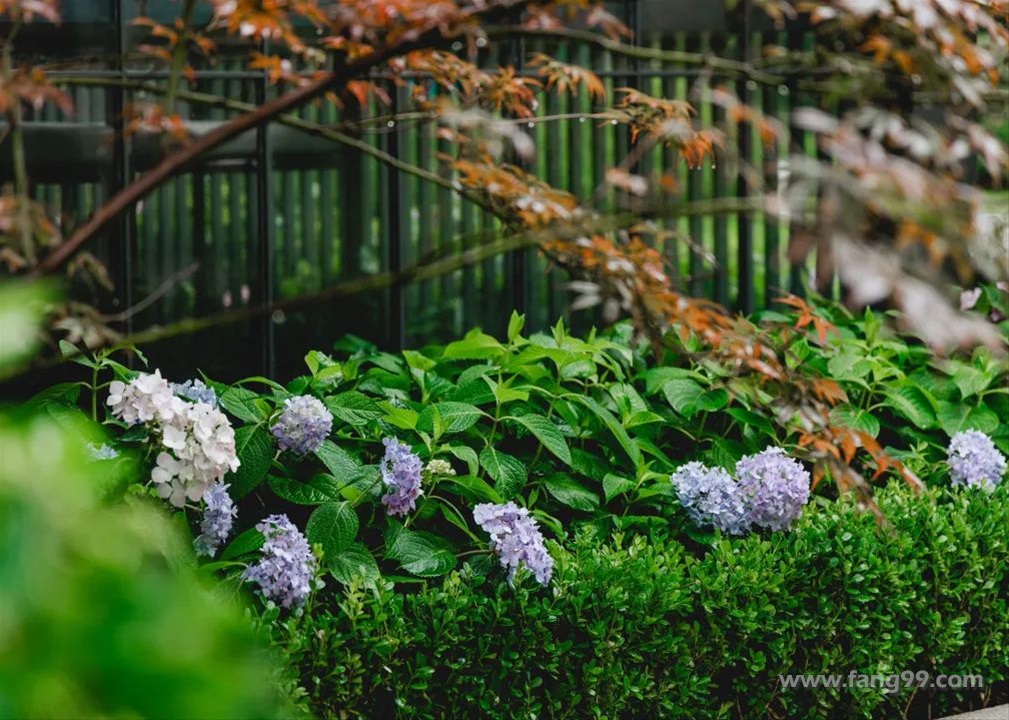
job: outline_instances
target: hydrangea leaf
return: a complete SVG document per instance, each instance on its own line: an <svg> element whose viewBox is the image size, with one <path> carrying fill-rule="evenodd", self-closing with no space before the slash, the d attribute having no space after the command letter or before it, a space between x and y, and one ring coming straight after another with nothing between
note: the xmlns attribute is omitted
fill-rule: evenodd
<svg viewBox="0 0 1009 720"><path fill-rule="evenodd" d="M571 477L563 474L555 474L545 479L544 484L549 493L562 503L577 510L586 511L593 511L599 507L599 499L596 494Z"/></svg>
<svg viewBox="0 0 1009 720"><path fill-rule="evenodd" d="M570 466L571 462L571 454L566 442L560 431L552 422L542 415L530 414L521 416L513 416L508 419L518 423L527 429L539 440L542 445L564 463Z"/></svg>
<svg viewBox="0 0 1009 720"><path fill-rule="evenodd" d="M336 395L330 396L325 399L325 405L333 415L349 425L360 426L385 414L375 401L358 391L350 391Z"/></svg>
<svg viewBox="0 0 1009 720"><path fill-rule="evenodd" d="M434 432L434 415L436 411L442 422L442 433L454 433L461 432L473 426L485 413L475 406L467 403L446 401L427 406L421 413L416 425L418 429L427 432Z"/></svg>
<svg viewBox="0 0 1009 720"><path fill-rule="evenodd" d="M316 505L332 501L340 500L341 484L331 475L321 474L306 482L274 476L268 478L269 487L278 496L293 503L305 505Z"/></svg>
<svg viewBox="0 0 1009 720"><path fill-rule="evenodd" d="M878 436L880 429L880 423L872 414L863 409L842 405L832 409L830 416L831 423L840 426L863 432L874 438Z"/></svg>
<svg viewBox="0 0 1009 720"><path fill-rule="evenodd" d="M635 484L632 480L612 474L607 474L603 480L603 487L605 502L608 503L615 497L633 488Z"/></svg>
<svg viewBox="0 0 1009 720"><path fill-rule="evenodd" d="M236 471L224 479L230 485L229 493L236 500L240 499L256 488L263 480L269 470L273 454L273 445L270 435L262 425L247 425L236 429L235 435L236 454L241 464Z"/></svg>
<svg viewBox="0 0 1009 720"><path fill-rule="evenodd" d="M667 400L676 411L682 414L687 414L689 409L704 392L703 387L693 380L684 378L670 380L663 385L663 392Z"/></svg>
<svg viewBox="0 0 1009 720"><path fill-rule="evenodd" d="M225 548L220 557L221 561L231 560L246 554L253 552L262 548L265 543L265 538L263 534L254 527L252 527L240 534Z"/></svg>
<svg viewBox="0 0 1009 720"><path fill-rule="evenodd" d="M386 553L388 558L399 562L402 568L410 574L422 577L432 577L445 574L456 566L456 558L450 544L443 539L429 533L417 532L406 529L401 529L394 534Z"/></svg>
<svg viewBox="0 0 1009 720"><path fill-rule="evenodd" d="M332 475L338 478L348 478L358 473L361 468L356 459L348 452L330 440L326 440L323 444L315 453L316 457L323 463Z"/></svg>
<svg viewBox="0 0 1009 720"><path fill-rule="evenodd" d="M357 534L359 525L358 516L349 502L328 502L317 507L310 517L306 526L305 535L310 543L322 545L327 558L334 557L351 545Z"/></svg>
<svg viewBox="0 0 1009 720"><path fill-rule="evenodd" d="M374 557L368 549L361 543L353 543L331 557L327 556L326 561L333 577L342 584L347 585L356 577L361 578L366 586L373 587L381 577L378 565Z"/></svg>
<svg viewBox="0 0 1009 720"><path fill-rule="evenodd" d="M497 450L491 447L483 450L479 457L480 465L495 482L495 489L502 498L506 500L513 498L524 486L527 480L526 468L520 461L510 455Z"/></svg>

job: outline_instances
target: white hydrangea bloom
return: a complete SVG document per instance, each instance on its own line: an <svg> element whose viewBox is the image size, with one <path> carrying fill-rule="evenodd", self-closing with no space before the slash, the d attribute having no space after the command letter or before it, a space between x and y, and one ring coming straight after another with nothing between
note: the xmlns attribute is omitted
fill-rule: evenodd
<svg viewBox="0 0 1009 720"><path fill-rule="evenodd" d="M152 374L141 374L128 383L113 381L109 388L110 395L107 401L114 415L130 425L154 422L165 424L171 423L186 405L185 401L174 395L167 381L161 376L159 369Z"/></svg>
<svg viewBox="0 0 1009 720"><path fill-rule="evenodd" d="M161 443L165 450L159 454L151 478L157 487L158 494L177 507L183 506L187 501L198 502L212 484L221 480L228 472L237 470L239 463L236 452L234 431L225 414L205 403L185 403L183 410L168 424L161 427Z"/></svg>

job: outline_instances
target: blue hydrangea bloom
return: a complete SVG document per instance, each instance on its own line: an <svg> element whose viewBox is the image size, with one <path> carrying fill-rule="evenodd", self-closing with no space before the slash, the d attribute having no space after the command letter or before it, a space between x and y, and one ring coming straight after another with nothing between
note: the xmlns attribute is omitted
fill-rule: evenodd
<svg viewBox="0 0 1009 720"><path fill-rule="evenodd" d="M319 450L332 429L332 415L321 401L312 396L298 396L287 400L279 419L271 430L281 450L289 450L301 456Z"/></svg>
<svg viewBox="0 0 1009 720"><path fill-rule="evenodd" d="M745 534L749 529L750 523L740 486L722 468L710 468L699 462L691 462L679 467L670 478L679 500L693 521L699 526L710 525L728 534L739 535Z"/></svg>
<svg viewBox="0 0 1009 720"><path fill-rule="evenodd" d="M237 515L237 510L234 503L227 492L229 485L216 481L206 492L203 497L204 507L203 516L201 522L201 533L194 541L194 547L198 555L214 556L223 542L227 539L231 531L234 519Z"/></svg>
<svg viewBox="0 0 1009 720"><path fill-rule="evenodd" d="M538 582L544 585L548 584L552 576L553 562L544 545L544 539L534 518L530 516L528 510L510 501L504 504L487 503L478 505L474 508L473 515L475 522L490 535L492 547L497 554L502 566L509 568L509 579L513 579L519 566L523 566L530 571Z"/></svg>
<svg viewBox="0 0 1009 720"><path fill-rule="evenodd" d="M810 495L810 476L800 463L787 455L781 448L771 447L759 453L742 458L736 465L736 478L741 490L750 523L774 531L788 529L799 516Z"/></svg>
<svg viewBox="0 0 1009 720"><path fill-rule="evenodd" d="M388 514L403 516L415 509L417 500L422 494L421 484L423 464L418 456L412 452L408 446L393 438L386 438L382 441L386 448L384 456L380 464L381 474L388 491L380 501L386 506Z"/></svg>
<svg viewBox="0 0 1009 720"><path fill-rule="evenodd" d="M171 383L170 386L173 393L177 396L188 400L195 403L205 403L213 407L217 407L218 403L218 398L216 392L199 379L193 379L180 383Z"/></svg>
<svg viewBox="0 0 1009 720"><path fill-rule="evenodd" d="M271 515L255 526L266 538L260 561L243 571L243 579L258 584L261 595L287 608L301 604L310 594L314 576L316 560L305 537L285 515Z"/></svg>
<svg viewBox="0 0 1009 720"><path fill-rule="evenodd" d="M952 437L948 447L948 462L952 483L972 487L981 487L990 491L1000 483L1006 471L1007 463L1005 456L998 450L988 436L976 430L968 430L957 433Z"/></svg>

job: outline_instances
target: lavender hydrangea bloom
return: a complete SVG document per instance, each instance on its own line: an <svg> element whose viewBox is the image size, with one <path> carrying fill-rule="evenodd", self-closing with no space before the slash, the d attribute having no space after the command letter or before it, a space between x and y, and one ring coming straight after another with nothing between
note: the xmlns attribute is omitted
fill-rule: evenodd
<svg viewBox="0 0 1009 720"><path fill-rule="evenodd" d="M988 436L976 430L968 430L957 433L952 437L948 447L948 462L952 483L969 487L981 487L989 491L993 490L1001 481L1006 471L1007 463L1005 456L998 450Z"/></svg>
<svg viewBox="0 0 1009 720"><path fill-rule="evenodd" d="M382 441L386 449L380 467L383 480L388 489L387 494L382 497L381 502L386 506L388 514L403 516L415 509L417 500L422 494L421 483L423 466L419 457L410 451L410 447L393 438L386 438Z"/></svg>
<svg viewBox="0 0 1009 720"><path fill-rule="evenodd" d="M196 403L202 402L216 408L218 404L218 398L216 392L199 379L188 380L183 383L171 383L170 386L172 391L176 396L181 397Z"/></svg>
<svg viewBox="0 0 1009 720"><path fill-rule="evenodd" d="M300 604L310 595L315 569L316 560L305 537L285 515L271 515L255 526L266 538L260 561L243 572L243 579L257 583L262 596L287 608Z"/></svg>
<svg viewBox="0 0 1009 720"><path fill-rule="evenodd" d="M321 447L332 428L332 415L321 401L311 396L299 396L285 400L285 407L278 421L272 428L272 432L281 450L289 450L302 456L315 451Z"/></svg>
<svg viewBox="0 0 1009 720"><path fill-rule="evenodd" d="M753 524L775 531L789 528L799 516L810 495L810 476L799 462L787 456L781 448L771 447L757 454L745 457L736 464L737 481L740 486L749 521Z"/></svg>
<svg viewBox="0 0 1009 720"><path fill-rule="evenodd" d="M510 501L505 504L495 504L489 503L477 505L473 512L474 521L490 534L491 546L498 555L502 566L510 569L509 578L513 579L519 565L524 565L534 576L537 581L544 585L548 584L552 576L553 562L544 545L544 539L535 520L529 514L528 510Z"/></svg>
<svg viewBox="0 0 1009 720"><path fill-rule="evenodd" d="M229 485L219 482L211 486L203 496L204 506L204 511L201 523L201 533L194 541L194 547L198 555L213 557L222 543L226 540L231 531L234 519L237 514L237 510L227 491Z"/></svg>
<svg viewBox="0 0 1009 720"><path fill-rule="evenodd" d="M671 480L681 504L695 523L699 525L711 525L728 534L741 535L747 532L750 524L740 486L722 468L710 468L699 462L691 462L682 466L672 475Z"/></svg>

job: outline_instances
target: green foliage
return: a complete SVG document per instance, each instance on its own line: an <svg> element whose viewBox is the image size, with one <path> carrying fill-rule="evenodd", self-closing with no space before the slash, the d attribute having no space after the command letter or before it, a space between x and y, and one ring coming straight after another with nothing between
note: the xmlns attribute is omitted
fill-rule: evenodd
<svg viewBox="0 0 1009 720"><path fill-rule="evenodd" d="M93 460L81 440L95 435L95 428L79 413L64 413L59 420L34 414L17 421L0 415L0 529L0 718L104 717L259 718L278 716L277 672L271 668L241 611L223 592L213 593L198 580L191 545L159 505L135 494L108 504L96 496L109 485L108 476L117 474L117 460Z"/></svg>
<svg viewBox="0 0 1009 720"><path fill-rule="evenodd" d="M540 592L525 576L512 587L489 580L468 564L412 594L395 593L387 582L370 591L356 581L315 613L274 626L276 640L300 674L309 707L320 718L373 717L607 717L748 718L759 717L919 717L940 715L978 702L979 695L948 690L901 690L894 694L862 689L782 690L779 673L895 674L903 670L982 674L988 686L1006 679L1009 659L1009 486L990 496L973 491L930 491L919 497L898 486L881 493L880 504L889 522L883 530L851 501L819 502L790 534L717 541L698 557L674 539L617 536L601 543L584 533L567 549L552 545L557 562L551 593Z"/></svg>

